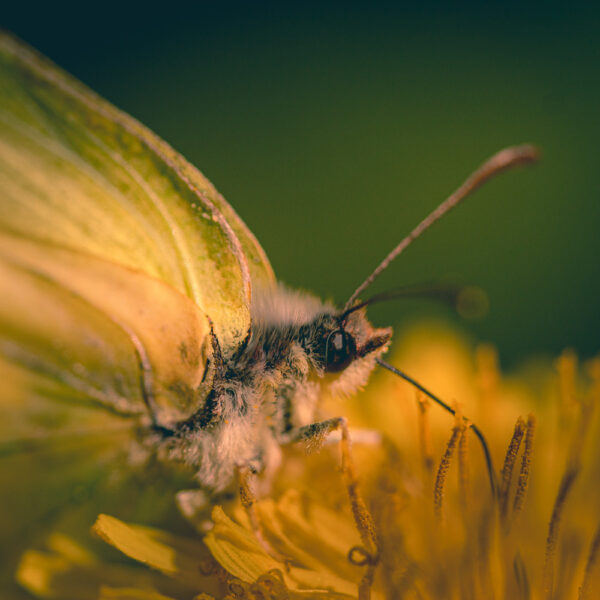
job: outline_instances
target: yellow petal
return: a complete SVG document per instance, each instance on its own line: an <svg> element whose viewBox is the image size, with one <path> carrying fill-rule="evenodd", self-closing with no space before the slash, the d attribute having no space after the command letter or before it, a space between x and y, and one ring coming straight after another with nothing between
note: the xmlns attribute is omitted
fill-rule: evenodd
<svg viewBox="0 0 600 600"><path fill-rule="evenodd" d="M177 537L167 533L149 528L125 523L113 517L106 515L100 515L92 529L96 534L128 556L181 582L200 590L206 590L211 591L215 586L215 579L201 574L202 563L210 556L201 542Z"/></svg>
<svg viewBox="0 0 600 600"><path fill-rule="evenodd" d="M251 533L231 520L219 505L213 509L212 516L214 527L204 538L204 542L214 557L224 569L236 577L247 582L253 582L262 574L273 569L281 569L282 565L266 553Z"/></svg>
<svg viewBox="0 0 600 600"><path fill-rule="evenodd" d="M112 588L107 586L103 586L100 591L99 598L98 600L174 600L173 598L166 596L154 591L144 590L136 588Z"/></svg>
<svg viewBox="0 0 600 600"><path fill-rule="evenodd" d="M212 518L215 526L204 538L205 543L221 566L235 577L248 583L256 581L262 574L273 569L281 570L286 586L299 597L317 598L324 594L328 598L355 598L357 593L357 585L362 573L357 569L356 581L347 580L330 572L324 564L317 570L295 567L291 567L286 570L286 566L269 556L250 531L232 521L224 512L219 505L213 509ZM318 538L313 540L312 549L318 547Z"/></svg>

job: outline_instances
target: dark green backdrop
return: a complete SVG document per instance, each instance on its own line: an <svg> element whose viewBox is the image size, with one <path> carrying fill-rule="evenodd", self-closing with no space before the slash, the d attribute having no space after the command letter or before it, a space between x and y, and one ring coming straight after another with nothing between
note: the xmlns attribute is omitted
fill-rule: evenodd
<svg viewBox="0 0 600 600"><path fill-rule="evenodd" d="M4 8L1 22L103 95L148 125L198 166L217 186L260 239L282 280L343 302L380 259L421 218L460 183L470 170L501 146L528 141L541 146L545 160L535 168L512 173L489 185L407 251L376 285L378 290L449 275L455 280L479 284L490 294L491 308L485 320L465 325L476 339L495 341L506 365L532 352L555 353L570 344L587 357L600 349L599 291L600 226L599 10L570 5L466 4L460 10L425 2L416 7L319 3L196 3L192 12L172 3L135 10L119 4L78 5L67 11L53 4ZM375 322L401 325L423 313L452 313L423 302L375 306L369 311Z"/></svg>

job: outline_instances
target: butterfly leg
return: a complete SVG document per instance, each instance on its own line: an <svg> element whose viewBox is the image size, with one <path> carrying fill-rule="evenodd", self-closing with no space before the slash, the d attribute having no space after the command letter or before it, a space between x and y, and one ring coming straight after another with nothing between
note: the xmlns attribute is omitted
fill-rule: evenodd
<svg viewBox="0 0 600 600"><path fill-rule="evenodd" d="M251 528L256 539L266 553L276 560L287 565L289 563L289 559L274 549L265 537L261 523L256 510L257 497L253 488L253 482L256 471L249 465L246 465L237 467L239 486L240 500L249 520Z"/></svg>
<svg viewBox="0 0 600 600"><path fill-rule="evenodd" d="M357 428L350 428L349 431L351 439L353 444L372 446L378 446L382 444L382 436L381 432L373 429ZM340 443L342 435L340 429L333 431L328 435L324 441L324 444L331 445Z"/></svg>
<svg viewBox="0 0 600 600"><path fill-rule="evenodd" d="M337 431L341 432L340 444L342 459L342 471L346 485L354 518L367 554L376 562L378 547L374 524L372 518L360 493L352 455L350 433L346 419L342 416L314 423L294 429L286 434L286 439L281 443L306 442L309 451L317 449L323 444L328 435Z"/></svg>
<svg viewBox="0 0 600 600"><path fill-rule="evenodd" d="M337 431L341 433L340 445L342 457L342 472L346 486L355 523L361 538L362 545L351 548L347 558L354 564L368 566L359 585L359 598L370 598L370 590L374 579L375 569L379 559L379 548L374 523L360 492L352 455L350 433L346 418L338 417L297 428L287 433L286 438L281 443L306 442L309 450L318 449L329 435Z"/></svg>

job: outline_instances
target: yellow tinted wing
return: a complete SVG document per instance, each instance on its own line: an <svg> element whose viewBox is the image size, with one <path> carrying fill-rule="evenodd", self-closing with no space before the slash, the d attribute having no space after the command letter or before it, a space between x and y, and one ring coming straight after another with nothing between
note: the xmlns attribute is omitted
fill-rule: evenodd
<svg viewBox="0 0 600 600"><path fill-rule="evenodd" d="M0 32L0 507L0 589L5 589L21 550L52 523L77 516L75 506L88 502L93 519L100 508L119 515L129 508L137 520L148 521L172 504L171 490L155 474L145 473L155 493L146 495L139 479L129 475L138 460L143 475L147 467L135 444L138 415L147 422L151 404L158 424L167 425L193 414L203 403L211 383L205 370L211 351L211 323L224 354L234 353L250 328L249 304L252 284L269 285L273 280L272 268L255 239L232 209L202 175L163 141L11 36ZM175 475L175 465L163 480ZM142 501L147 513L138 511Z"/></svg>
<svg viewBox="0 0 600 600"><path fill-rule="evenodd" d="M251 281L263 284L273 281L272 271L264 253L248 229L206 178L165 143L136 121L104 101L51 63L5 33L0 38L0 223L3 228L28 238L87 253L160 279L191 299L211 320L224 353L233 352L247 335L250 321L249 308Z"/></svg>

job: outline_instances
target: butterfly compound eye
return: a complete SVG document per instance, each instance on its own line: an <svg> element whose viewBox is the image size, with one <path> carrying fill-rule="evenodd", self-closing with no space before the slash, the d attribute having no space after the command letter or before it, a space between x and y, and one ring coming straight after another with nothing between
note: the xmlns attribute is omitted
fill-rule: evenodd
<svg viewBox="0 0 600 600"><path fill-rule="evenodd" d="M342 329L339 329L332 332L328 337L326 342L325 363L325 368L327 372L338 372L344 370L352 361L356 356L356 345L352 336Z"/></svg>

